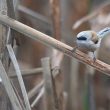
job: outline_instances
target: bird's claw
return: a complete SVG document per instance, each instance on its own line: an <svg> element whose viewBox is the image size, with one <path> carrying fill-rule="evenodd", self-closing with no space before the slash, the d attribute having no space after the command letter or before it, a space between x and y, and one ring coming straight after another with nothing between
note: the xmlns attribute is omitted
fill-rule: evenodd
<svg viewBox="0 0 110 110"><path fill-rule="evenodd" d="M95 64L96 60L95 51L94 53L93 51L93 61Z"/></svg>
<svg viewBox="0 0 110 110"><path fill-rule="evenodd" d="M93 62L95 63L96 62L96 58L94 56L93 58Z"/></svg>

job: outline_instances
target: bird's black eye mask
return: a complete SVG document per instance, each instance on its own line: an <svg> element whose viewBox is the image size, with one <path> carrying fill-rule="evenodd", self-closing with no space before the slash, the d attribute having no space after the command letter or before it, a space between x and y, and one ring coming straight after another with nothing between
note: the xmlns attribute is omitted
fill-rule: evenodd
<svg viewBox="0 0 110 110"><path fill-rule="evenodd" d="M87 38L83 36L79 37L78 36L77 40L87 40Z"/></svg>

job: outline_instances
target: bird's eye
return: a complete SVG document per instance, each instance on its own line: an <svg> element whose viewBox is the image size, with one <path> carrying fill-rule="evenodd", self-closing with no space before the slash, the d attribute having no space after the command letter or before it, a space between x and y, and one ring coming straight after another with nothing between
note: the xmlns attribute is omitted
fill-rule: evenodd
<svg viewBox="0 0 110 110"><path fill-rule="evenodd" d="M83 36L76 38L79 40L87 40L87 38Z"/></svg>

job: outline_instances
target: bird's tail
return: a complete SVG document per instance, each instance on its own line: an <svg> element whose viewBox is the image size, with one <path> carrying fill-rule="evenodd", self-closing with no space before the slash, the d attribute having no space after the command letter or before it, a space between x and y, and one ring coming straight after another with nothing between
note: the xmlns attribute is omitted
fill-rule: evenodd
<svg viewBox="0 0 110 110"><path fill-rule="evenodd" d="M101 38L102 38L108 35L109 33L110 35L110 27L107 27L97 33L97 35Z"/></svg>

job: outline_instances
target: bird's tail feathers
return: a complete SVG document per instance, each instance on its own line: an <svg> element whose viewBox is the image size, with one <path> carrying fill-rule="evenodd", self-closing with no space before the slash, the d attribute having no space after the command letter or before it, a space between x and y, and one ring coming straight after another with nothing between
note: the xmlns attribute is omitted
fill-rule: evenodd
<svg viewBox="0 0 110 110"><path fill-rule="evenodd" d="M107 27L97 33L97 35L101 38L102 38L108 35L109 33L110 35L110 27Z"/></svg>

